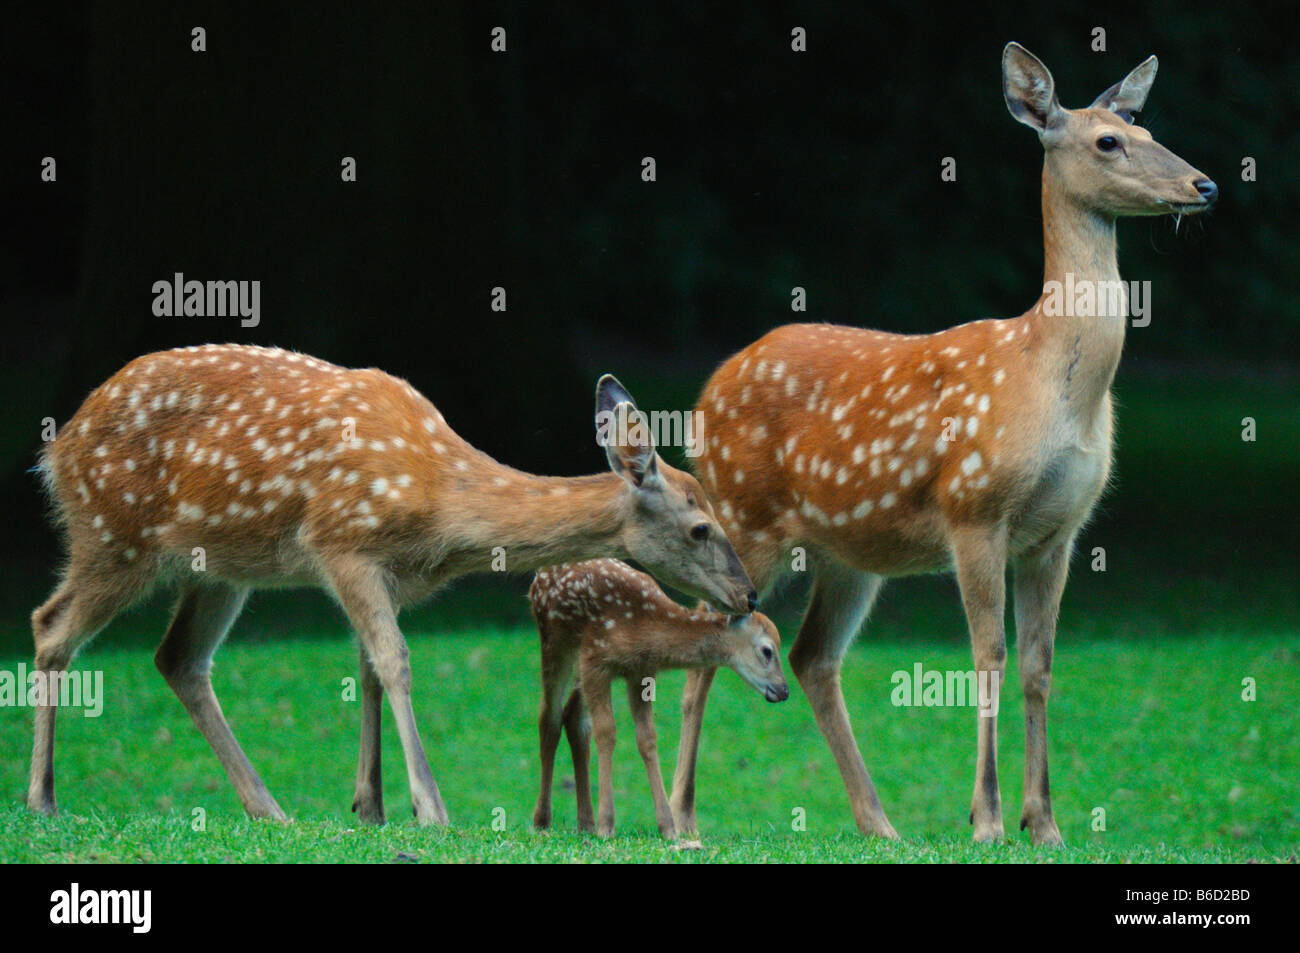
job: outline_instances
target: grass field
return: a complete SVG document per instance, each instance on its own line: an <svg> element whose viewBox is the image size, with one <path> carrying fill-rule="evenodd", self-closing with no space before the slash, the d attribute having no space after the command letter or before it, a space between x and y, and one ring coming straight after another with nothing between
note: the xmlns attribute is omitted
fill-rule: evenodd
<svg viewBox="0 0 1300 953"><path fill-rule="evenodd" d="M851 651L843 679L856 731L889 816L904 838L889 845L857 836L836 768L797 686L787 704L769 705L732 673L722 672L711 697L700 767L699 814L704 850L675 852L660 841L628 718L621 710L616 773L619 834L608 842L576 834L566 747L560 749L554 833L537 835L529 825L538 777L535 726L539 667L534 632L496 630L437 636L411 632L417 714L430 759L454 822L450 831L419 829L410 818L404 770L391 719L385 721L388 827L361 830L348 811L359 727L359 704L342 700L342 680L353 674L353 650L345 637L280 644L229 644L218 657L216 689L246 751L294 822L286 827L247 819L214 757L141 649L91 649L77 664L104 670L105 707L99 719L69 710L60 716L57 768L62 816L40 819L22 809L31 712L0 710L0 793L0 862L304 861L343 862L461 861L834 862L868 861L1152 862L1285 861L1300 853L1300 748L1294 712L1300 657L1289 634L1258 632L1247 640L1222 636L1061 642L1051 709L1052 794L1066 849L1035 850L1019 832L1002 845L972 845L966 820L973 772L975 714L968 709L892 707L890 674L919 662L931 669L968 669L969 651L960 639L936 643L864 640ZM1024 730L1017 690L1004 699L1000 724L1002 794L1009 833L1018 822ZM681 673L664 673L657 709L666 773L674 761ZM1241 700L1242 678L1257 679L1258 700ZM1097 808L1105 811L1105 832L1092 829ZM195 809L205 812L206 830L194 831ZM806 816L806 830L792 829L797 808Z"/></svg>

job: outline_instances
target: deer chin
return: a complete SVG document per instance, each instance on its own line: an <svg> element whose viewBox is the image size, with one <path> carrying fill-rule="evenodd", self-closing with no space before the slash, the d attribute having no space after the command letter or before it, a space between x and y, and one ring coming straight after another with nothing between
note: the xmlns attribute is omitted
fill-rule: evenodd
<svg viewBox="0 0 1300 953"><path fill-rule="evenodd" d="M742 616L751 612L753 608L751 604L748 591L723 589L703 583L690 582L670 575L651 572L650 574L670 586L692 597L702 600L718 610L730 616Z"/></svg>
<svg viewBox="0 0 1300 953"><path fill-rule="evenodd" d="M778 703L787 700L789 696L789 691L788 686L782 685L779 686L768 683L762 690L765 700L771 703Z"/></svg>
<svg viewBox="0 0 1300 953"><path fill-rule="evenodd" d="M742 616L748 614L752 609L747 596L731 595L725 596L717 595L700 596L707 602L718 607L726 614L730 616Z"/></svg>
<svg viewBox="0 0 1300 953"><path fill-rule="evenodd" d="M1214 205L1214 201L1198 200L1187 201L1167 199L1158 199L1155 204L1127 207L1118 212L1111 212L1109 217L1138 218L1145 218L1171 216L1185 217L1209 211Z"/></svg>

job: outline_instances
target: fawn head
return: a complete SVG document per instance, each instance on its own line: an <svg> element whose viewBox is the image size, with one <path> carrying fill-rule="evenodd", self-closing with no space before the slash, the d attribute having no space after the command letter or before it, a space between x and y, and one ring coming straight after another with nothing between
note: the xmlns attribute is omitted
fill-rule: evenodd
<svg viewBox="0 0 1300 953"><path fill-rule="evenodd" d="M1044 63L1014 41L1005 46L1002 63L1003 92L1010 113L1019 121L1036 130L1045 150L1045 185L1105 217L1196 214L1212 207L1219 193L1215 182L1153 139L1148 131L1133 124L1133 116L1144 104L1157 72L1157 58L1151 55L1122 80L1102 93L1088 108L1073 110L1059 106L1053 78Z"/></svg>
<svg viewBox="0 0 1300 953"><path fill-rule="evenodd" d="M707 496L696 478L664 463L657 454L648 419L636 406L631 396L613 376L607 374L598 381L596 400L597 442L605 448L612 471L626 481L622 542L628 556L655 578L690 595L714 602L732 613L750 613L757 603L757 594L741 562L715 516Z"/></svg>
<svg viewBox="0 0 1300 953"><path fill-rule="evenodd" d="M730 650L730 666L748 683L762 694L768 702L780 702L789 698L789 689L783 672L780 655L780 635L776 627L768 617L757 611L746 615L733 617L728 621L726 637Z"/></svg>

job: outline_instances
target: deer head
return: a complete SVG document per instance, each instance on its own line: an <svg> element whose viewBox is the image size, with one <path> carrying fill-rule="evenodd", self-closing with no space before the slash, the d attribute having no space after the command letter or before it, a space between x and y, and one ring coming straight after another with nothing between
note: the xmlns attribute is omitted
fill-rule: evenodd
<svg viewBox="0 0 1300 953"><path fill-rule="evenodd" d="M657 453L647 416L638 410L629 392L610 374L598 381L596 397L597 441L605 448L611 470L626 481L622 541L629 558L642 565L653 577L690 595L712 601L735 613L748 613L757 605L757 594L737 554L715 516L707 495L694 477L666 464Z"/></svg>
<svg viewBox="0 0 1300 953"><path fill-rule="evenodd" d="M1171 214L1196 214L1212 207L1219 193L1215 182L1153 139L1148 131L1133 124L1134 114L1142 109L1156 75L1157 57L1149 56L1122 80L1103 92L1088 108L1074 110L1062 108L1057 99L1054 80L1046 66L1026 49L1013 41L1004 48L1002 67L1004 97L1012 117L1036 130L1045 150L1045 187L1106 218Z"/></svg>

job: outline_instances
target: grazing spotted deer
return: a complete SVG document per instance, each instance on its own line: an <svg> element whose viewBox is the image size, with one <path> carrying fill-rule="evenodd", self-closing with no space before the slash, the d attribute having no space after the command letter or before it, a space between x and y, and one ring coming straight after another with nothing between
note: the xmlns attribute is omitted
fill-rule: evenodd
<svg viewBox="0 0 1300 953"><path fill-rule="evenodd" d="M696 467L743 561L761 589L772 584L795 545L806 548L814 575L810 606L789 658L841 772L861 832L895 838L854 739L840 686L841 661L886 577L955 570L971 635L975 668L1000 680L1005 668L1005 570L1013 563L1020 677L1026 705L1026 765L1021 830L1028 828L1035 843L1061 843L1049 798L1046 713L1056 621L1074 540L1107 482L1112 457L1112 384L1124 340L1127 308L1117 266L1116 220L1122 216L1187 215L1207 210L1218 196L1215 184L1132 123L1156 76L1157 60L1152 56L1083 110L1061 108L1049 69L1014 42L1004 49L1001 78L1010 114L1036 131L1045 151L1042 179L1045 261L1043 295L1016 319L976 321L933 334L905 335L829 325L791 325L776 329L725 362L706 385L699 404L709 438ZM976 841L999 839L1004 833L996 767L996 717L979 717L971 817ZM693 751L712 674L691 673L683 701L684 725L672 801L681 829L694 830ZM1059 308L1062 287L1078 294Z"/></svg>
<svg viewBox="0 0 1300 953"><path fill-rule="evenodd" d="M612 761L616 726L611 703L611 681L625 678L638 747L647 772L660 833L671 841L679 836L661 776L653 717L653 680L660 670L730 667L770 702L784 701L789 694L779 658L780 636L772 621L759 612L730 618L704 607L688 610L670 599L649 576L611 558L546 568L537 573L528 594L541 639L543 687L540 718L541 788L533 819L537 829L549 828L554 761L563 724L573 757L579 829L610 837L614 831ZM589 733L595 733L599 770L599 819L593 823L589 770ZM565 701L575 674L577 683Z"/></svg>
<svg viewBox="0 0 1300 953"><path fill-rule="evenodd" d="M379 759L379 717L382 692L387 691L404 751L414 812L421 823L447 824L447 815L415 728L407 647L396 613L456 577L488 569L502 547L512 571L605 555L635 558L674 586L742 613L752 609L756 595L696 480L659 460L646 428L627 425L644 417L614 377L602 377L597 388L597 418L612 473L578 478L537 477L500 464L458 437L431 403L407 383L375 369L350 370L284 350L232 345L209 345L146 355L133 361L93 392L43 453L41 465L70 556L60 586L33 615L36 669L57 673L110 619L162 582L180 590L179 606L154 659L219 759L250 816L285 818L230 731L209 681L210 660L253 589L284 586L322 587L339 602L359 636L364 708L355 808L366 822L383 820ZM56 811L53 771L55 704L37 708L28 806L46 814Z"/></svg>

